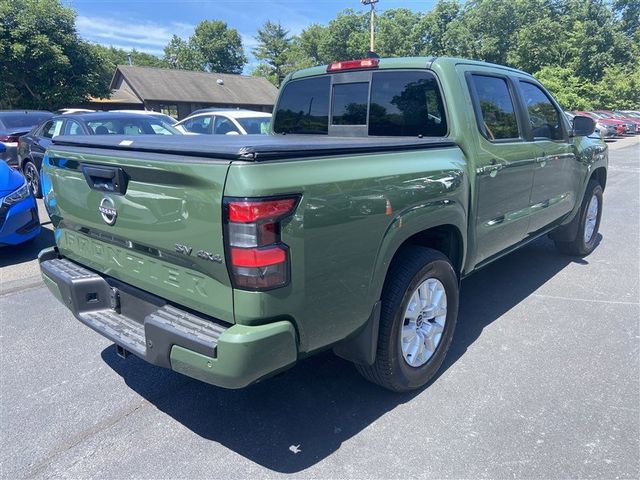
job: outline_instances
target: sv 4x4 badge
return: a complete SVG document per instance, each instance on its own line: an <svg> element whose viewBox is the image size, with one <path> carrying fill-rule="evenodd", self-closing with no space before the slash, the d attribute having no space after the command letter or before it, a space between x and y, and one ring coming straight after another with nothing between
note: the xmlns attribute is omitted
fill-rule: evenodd
<svg viewBox="0 0 640 480"><path fill-rule="evenodd" d="M197 257L206 260L222 264L223 262L222 256L219 254L214 254L203 250L199 250L196 254ZM185 255L190 256L193 250L192 247L182 244L175 244L175 252Z"/></svg>

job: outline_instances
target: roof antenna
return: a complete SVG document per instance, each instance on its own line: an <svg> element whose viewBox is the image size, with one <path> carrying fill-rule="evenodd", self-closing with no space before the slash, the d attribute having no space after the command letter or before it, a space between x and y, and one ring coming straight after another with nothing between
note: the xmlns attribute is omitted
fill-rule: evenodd
<svg viewBox="0 0 640 480"><path fill-rule="evenodd" d="M370 47L367 58L380 58L375 53L374 43L375 27L375 4L379 2L379 0L360 0L363 5L370 5Z"/></svg>

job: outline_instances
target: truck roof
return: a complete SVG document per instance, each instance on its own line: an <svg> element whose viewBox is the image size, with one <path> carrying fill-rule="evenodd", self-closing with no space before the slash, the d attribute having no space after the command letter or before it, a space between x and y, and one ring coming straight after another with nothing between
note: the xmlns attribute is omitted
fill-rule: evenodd
<svg viewBox="0 0 640 480"><path fill-rule="evenodd" d="M487 62L454 57L422 56L424 57L408 57L380 58L378 69L421 68L427 68L434 64L451 64L455 65L462 64L469 64L506 70L523 75L532 76L528 73L517 69L502 65ZM295 79L319 75L326 74L328 65L321 65L323 66L312 67L294 72L288 76L285 80Z"/></svg>

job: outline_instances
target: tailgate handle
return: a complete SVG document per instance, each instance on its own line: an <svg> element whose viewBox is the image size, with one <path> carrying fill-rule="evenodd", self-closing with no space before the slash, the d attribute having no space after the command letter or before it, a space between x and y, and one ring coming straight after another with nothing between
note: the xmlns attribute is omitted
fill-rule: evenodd
<svg viewBox="0 0 640 480"><path fill-rule="evenodd" d="M118 167L94 166L83 165L82 168L83 173L88 184L92 189L102 191L114 193L125 194L127 187L127 176L123 169Z"/></svg>

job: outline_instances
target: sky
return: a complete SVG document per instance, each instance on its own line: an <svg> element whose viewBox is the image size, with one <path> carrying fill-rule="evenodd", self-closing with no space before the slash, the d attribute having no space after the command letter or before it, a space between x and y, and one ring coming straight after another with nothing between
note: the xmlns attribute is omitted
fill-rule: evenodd
<svg viewBox="0 0 640 480"><path fill-rule="evenodd" d="M164 47L173 34L187 39L201 20L221 19L240 33L251 65L255 62L249 52L256 42L254 37L258 28L267 20L280 23L294 35L313 23L326 23L345 8L366 12L370 9L360 4L360 0L166 0L66 0L64 3L75 9L78 15L76 25L79 33L85 40L106 45L111 45L128 50L135 48L140 51L162 56ZM380 10L404 7L414 10L429 11L434 5L436 0L380 0L376 7Z"/></svg>

